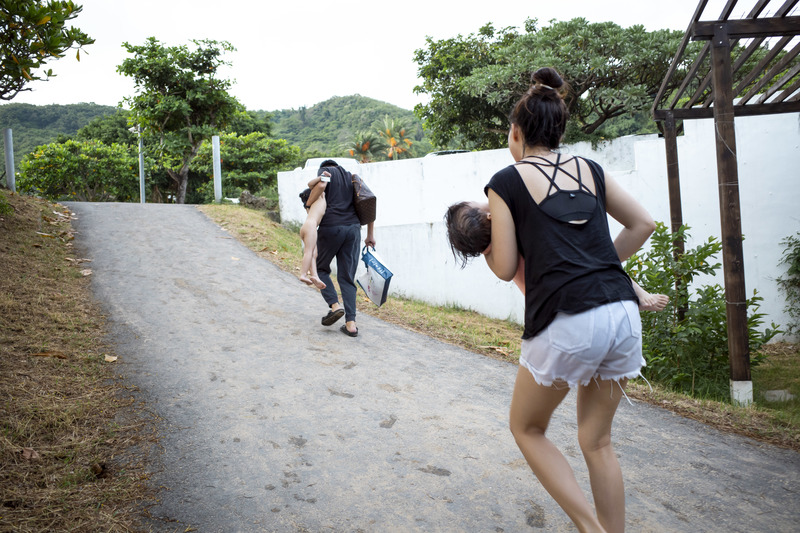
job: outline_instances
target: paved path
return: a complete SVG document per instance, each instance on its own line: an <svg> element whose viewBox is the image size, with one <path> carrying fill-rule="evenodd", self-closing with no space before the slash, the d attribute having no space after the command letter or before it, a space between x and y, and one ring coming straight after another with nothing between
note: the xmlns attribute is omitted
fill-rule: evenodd
<svg viewBox="0 0 800 533"><path fill-rule="evenodd" d="M93 260L93 291L108 315L121 372L162 419L160 453L154 458L152 483L161 489L151 525L153 531L248 532L311 532L326 531L559 532L576 530L533 477L507 430L507 409L517 367L469 352L360 314L361 337L353 339L318 323L326 308L318 293L254 254L192 206L72 203L80 253ZM640 402L622 403L613 435L626 479L629 532L792 532L800 530L800 454L714 431L703 425ZM575 435L574 397L572 393L554 416L550 435L572 464L582 485L589 485Z"/></svg>

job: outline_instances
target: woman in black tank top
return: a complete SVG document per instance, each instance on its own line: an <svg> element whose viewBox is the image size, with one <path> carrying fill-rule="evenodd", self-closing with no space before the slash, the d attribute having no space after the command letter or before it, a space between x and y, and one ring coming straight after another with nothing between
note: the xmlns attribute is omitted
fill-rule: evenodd
<svg viewBox="0 0 800 533"><path fill-rule="evenodd" d="M509 282L517 271L520 254L524 258L526 304L522 354L510 408L510 427L518 446L541 483L582 532L622 532L625 525L624 492L621 470L611 443L612 421L628 379L638 375L645 360L641 356L640 321L635 304L637 297L620 263L641 247L656 227L647 211L594 162L578 157L565 157L555 152L561 143L568 115L562 96L568 89L556 71L547 67L534 72L530 89L516 104L510 116L509 147L516 164L498 172L487 185L491 223L491 245L484 255L489 266L498 277ZM572 386L577 389L578 439L589 471L596 513L585 497L566 459L545 435L552 415ZM588 316L595 325L594 313L623 317L603 323L598 315L596 327L568 326ZM609 234L606 212L622 224L623 229L613 242ZM584 349L561 348L573 344L585 344ZM596 339L611 338L607 344Z"/></svg>

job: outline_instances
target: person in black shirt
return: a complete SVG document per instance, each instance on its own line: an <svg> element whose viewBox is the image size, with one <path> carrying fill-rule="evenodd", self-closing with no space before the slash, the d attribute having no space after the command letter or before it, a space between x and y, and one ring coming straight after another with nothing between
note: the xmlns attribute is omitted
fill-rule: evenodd
<svg viewBox="0 0 800 533"><path fill-rule="evenodd" d="M326 204L325 212L320 221L317 233L317 254L316 265L319 278L325 287L320 291L330 310L322 319L322 325L330 326L344 316L345 324L340 327L341 331L352 338L358 336L358 329L356 323L356 286L354 280L358 264L360 246L361 226L353 204L353 192L352 175L332 160L326 160L321 163L318 175L329 174L329 182L323 182ZM338 300L338 296L331 279L331 262L335 257L337 262L337 279L342 296L343 310ZM364 245L375 248L373 222L367 226L367 234Z"/></svg>
<svg viewBox="0 0 800 533"><path fill-rule="evenodd" d="M496 173L486 187L491 215L491 246L483 253L488 265L500 279L511 281L518 270L520 254L524 258L525 318L520 364L510 406L510 427L515 440L535 475L581 532L623 532L625 525L625 499L622 474L611 440L612 421L628 379L639 376L644 363L641 345L641 324L636 293L621 264L644 244L656 227L650 214L593 161L575 156L566 157L556 151L562 140L568 115L563 96L568 88L554 68L543 68L533 73L531 86L511 111L508 147L516 163ZM595 507L590 505L564 456L545 435L553 413L572 387L577 389L578 440L588 468ZM614 241L610 236L606 212L624 226Z"/></svg>

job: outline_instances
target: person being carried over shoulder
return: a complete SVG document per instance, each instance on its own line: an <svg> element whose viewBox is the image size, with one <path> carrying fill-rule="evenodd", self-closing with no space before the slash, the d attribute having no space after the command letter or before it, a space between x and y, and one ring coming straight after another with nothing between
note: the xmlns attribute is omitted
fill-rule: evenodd
<svg viewBox="0 0 800 533"><path fill-rule="evenodd" d="M457 260L464 266L470 259L491 252L491 216L488 202L474 202L464 201L450 205L445 215L445 221L449 243L452 251ZM643 311L662 311L669 302L669 297L662 294L651 294L640 286L633 280L631 280L634 290L639 301L639 309ZM520 253L517 270L513 281L524 295L525 293L524 268L524 259Z"/></svg>
<svg viewBox="0 0 800 533"><path fill-rule="evenodd" d="M300 193L300 197L307 212L307 217L300 230L300 237L304 246L304 250L301 267L300 281L321 290L325 288L326 284L320 280L316 268L317 246L317 229L327 207L324 193L326 184L330 179L330 173L326 171L308 183L309 188Z"/></svg>

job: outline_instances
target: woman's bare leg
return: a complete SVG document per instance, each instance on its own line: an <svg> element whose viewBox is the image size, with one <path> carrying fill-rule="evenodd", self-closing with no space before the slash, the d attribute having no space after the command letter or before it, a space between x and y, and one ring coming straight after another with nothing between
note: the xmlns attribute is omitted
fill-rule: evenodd
<svg viewBox="0 0 800 533"><path fill-rule="evenodd" d="M530 372L525 367L519 366L510 409L510 428L519 447L532 470L543 486L561 507L575 524L580 532L605 532L578 483L570 466L564 456L545 435L552 414L570 390L565 384L562 388L546 387L537 384Z"/></svg>
<svg viewBox="0 0 800 533"><path fill-rule="evenodd" d="M317 227L326 209L326 203L324 197L321 197L310 206L306 220L300 230L300 237L304 244L304 252L301 264L301 270L300 281L308 285L312 285L321 290L327 286L318 277L316 269L316 255Z"/></svg>
<svg viewBox="0 0 800 533"><path fill-rule="evenodd" d="M600 522L608 533L623 533L625 526L625 500L624 487L621 469L611 442L611 433L612 421L628 380L622 380L618 383L606 380L598 380L578 389L577 404L578 440L588 468L596 512Z"/></svg>

